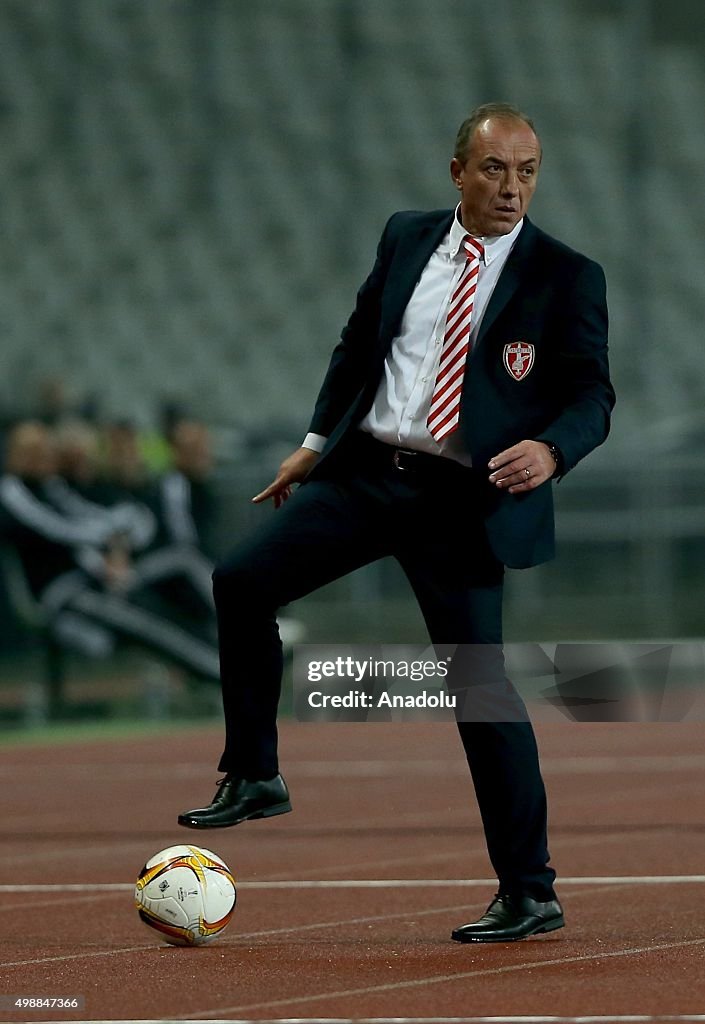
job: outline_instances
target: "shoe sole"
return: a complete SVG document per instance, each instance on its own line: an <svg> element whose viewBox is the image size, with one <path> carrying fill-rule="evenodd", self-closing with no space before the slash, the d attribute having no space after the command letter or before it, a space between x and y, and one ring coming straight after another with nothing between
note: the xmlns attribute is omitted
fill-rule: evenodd
<svg viewBox="0 0 705 1024"><path fill-rule="evenodd" d="M196 822L190 819L181 816L177 819L179 825L196 830L204 830L208 829L232 827L246 821L266 818L286 813L292 811L291 802L287 801L272 806L255 811L235 820L222 823L210 823Z"/></svg>
<svg viewBox="0 0 705 1024"><path fill-rule="evenodd" d="M253 820L270 817L289 812L292 810L291 802L287 801L255 812L241 820Z"/></svg>
<svg viewBox="0 0 705 1024"><path fill-rule="evenodd" d="M524 935L513 937L488 937L479 935L477 936L463 936L454 931L451 935L452 939L463 944L480 943L502 943L518 941L536 935L550 932L564 927L565 922L563 917L556 918L529 932Z"/></svg>

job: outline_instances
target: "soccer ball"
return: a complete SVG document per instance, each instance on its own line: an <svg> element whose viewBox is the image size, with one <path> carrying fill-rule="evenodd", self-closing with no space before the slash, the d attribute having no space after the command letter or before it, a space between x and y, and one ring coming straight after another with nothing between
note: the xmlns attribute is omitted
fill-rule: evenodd
<svg viewBox="0 0 705 1024"><path fill-rule="evenodd" d="M159 932L167 943L174 945L202 945L211 941L224 930L233 915L236 901L235 879L222 859L210 851L192 845L177 845L161 851L148 860L138 876L135 888L135 903L142 921Z"/></svg>

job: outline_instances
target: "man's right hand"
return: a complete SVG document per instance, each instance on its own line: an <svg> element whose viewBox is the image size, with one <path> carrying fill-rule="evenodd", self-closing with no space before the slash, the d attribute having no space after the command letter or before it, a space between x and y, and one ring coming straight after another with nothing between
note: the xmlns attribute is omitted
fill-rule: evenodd
<svg viewBox="0 0 705 1024"><path fill-rule="evenodd" d="M307 448L301 447L283 461L273 482L266 488L252 499L252 503L261 503L271 497L277 510L289 498L292 492L291 488L293 484L302 482L315 464L319 457L319 453Z"/></svg>

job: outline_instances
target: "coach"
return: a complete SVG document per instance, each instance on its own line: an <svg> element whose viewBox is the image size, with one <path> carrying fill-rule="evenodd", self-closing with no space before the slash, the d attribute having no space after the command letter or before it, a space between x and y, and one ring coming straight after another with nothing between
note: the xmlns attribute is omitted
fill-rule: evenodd
<svg viewBox="0 0 705 1024"><path fill-rule="evenodd" d="M273 483L253 500L272 499L279 512L213 574L218 612L226 741L219 768L226 773L210 806L181 814L178 822L191 828L217 828L290 810L289 793L278 770L276 717L283 664L275 617L279 607L369 562L388 555L396 557L410 581L434 645L501 645L503 567L530 567L554 555L552 478L563 476L606 437L614 398L607 361L607 318L604 274L597 264L540 231L525 216L536 186L543 152L531 120L509 104L489 104L476 109L460 127L449 171L461 198L456 210L397 213L385 226L374 265L332 357L303 446L283 463ZM482 816L490 858L499 880L497 895L480 921L457 928L452 937L462 942L508 941L563 926L547 845L545 793L531 723L521 716L513 721L462 721L458 724Z"/></svg>

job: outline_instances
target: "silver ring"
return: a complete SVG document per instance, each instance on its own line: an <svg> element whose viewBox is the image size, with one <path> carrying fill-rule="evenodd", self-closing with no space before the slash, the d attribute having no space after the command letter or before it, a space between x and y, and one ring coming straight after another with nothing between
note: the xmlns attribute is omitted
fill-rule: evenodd
<svg viewBox="0 0 705 1024"><path fill-rule="evenodd" d="M525 475L528 479L531 475L531 472L529 468L527 466L524 470Z"/></svg>

